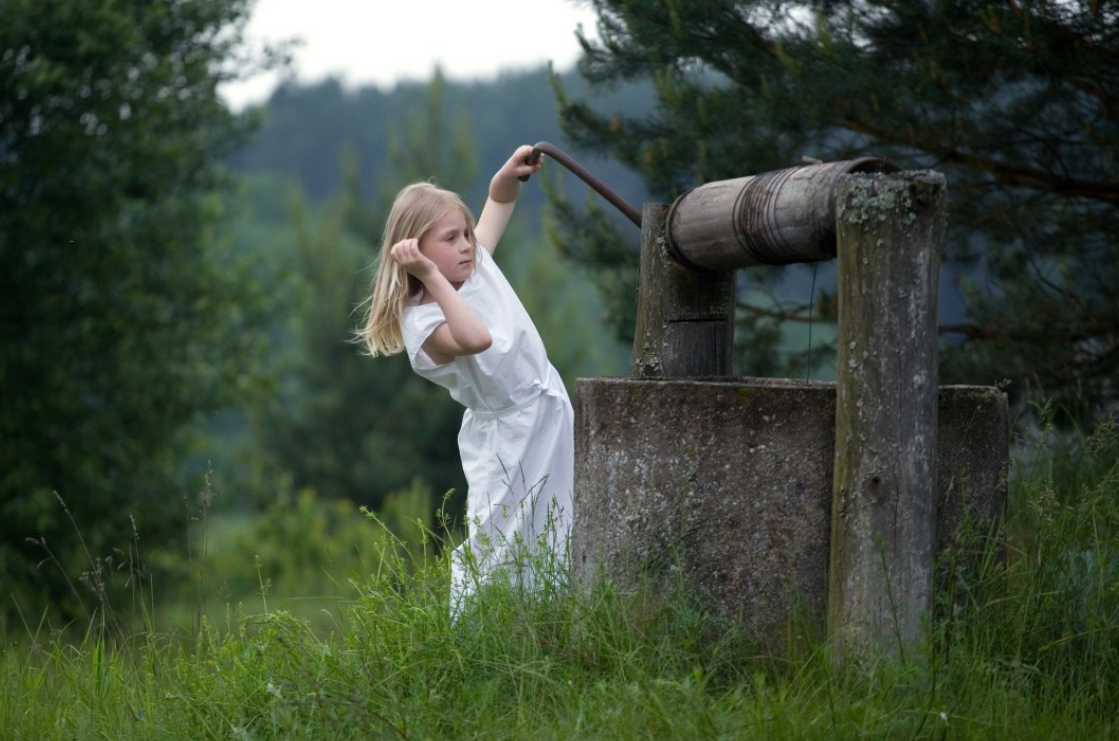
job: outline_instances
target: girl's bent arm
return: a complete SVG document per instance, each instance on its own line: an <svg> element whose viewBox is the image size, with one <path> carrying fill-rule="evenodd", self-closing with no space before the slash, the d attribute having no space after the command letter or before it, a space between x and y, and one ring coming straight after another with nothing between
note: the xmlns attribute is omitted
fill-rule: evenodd
<svg viewBox="0 0 1119 741"><path fill-rule="evenodd" d="M423 344L423 349L436 364L441 365L451 362L456 356L476 354L488 349L492 343L492 337L479 316L441 272L434 262L421 253L418 240L413 238L401 241L392 247L390 253L391 258L423 283L424 290L440 307L443 312L445 321L436 328Z"/></svg>
<svg viewBox="0 0 1119 741"><path fill-rule="evenodd" d="M530 145L522 145L516 149L509 159L491 179L488 198L475 227L475 238L489 253L493 253L511 218L520 189L520 177L533 174L541 168L543 157L534 165L529 165L526 161L533 151Z"/></svg>
<svg viewBox="0 0 1119 741"><path fill-rule="evenodd" d="M425 289L435 300L442 310L446 321L438 326L423 344L423 348L434 363L441 365L451 362L455 357L480 353L488 349L493 342L489 331L473 308L437 270L430 278L424 281Z"/></svg>

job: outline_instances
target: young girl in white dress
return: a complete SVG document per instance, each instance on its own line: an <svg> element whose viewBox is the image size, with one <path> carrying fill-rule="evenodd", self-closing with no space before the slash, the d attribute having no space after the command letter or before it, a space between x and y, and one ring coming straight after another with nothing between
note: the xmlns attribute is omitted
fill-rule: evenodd
<svg viewBox="0 0 1119 741"><path fill-rule="evenodd" d="M452 397L466 407L457 442L467 484L467 540L451 555L451 611L456 616L464 601L485 584L501 577L531 589L542 585L538 566L563 567L572 514L573 462L573 411L561 378L548 360L542 340L524 308L492 257L512 214L523 177L540 170L541 162L527 164L533 148L521 145L491 179L488 198L477 222L459 196L428 183L411 184L398 193L388 219L365 326L359 333L372 356L406 351L413 369L423 377L448 389Z"/></svg>

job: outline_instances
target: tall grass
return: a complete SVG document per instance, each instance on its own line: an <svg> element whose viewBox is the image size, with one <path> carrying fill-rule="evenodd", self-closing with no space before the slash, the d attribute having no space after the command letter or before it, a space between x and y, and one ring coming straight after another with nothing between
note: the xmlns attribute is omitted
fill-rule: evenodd
<svg viewBox="0 0 1119 741"><path fill-rule="evenodd" d="M951 606L956 614L941 627L955 632L945 650L962 652L997 681L1013 683L1029 700L1038 697L1114 717L1119 690L1119 428L1113 418L1102 421L1089 435L1077 430L1066 440L1048 423L1053 410L1041 408L1039 439L1030 454L1018 457L1011 480L1005 568L988 552L984 572L961 592L963 600Z"/></svg>
<svg viewBox="0 0 1119 741"><path fill-rule="evenodd" d="M751 738L1104 739L1119 736L1119 443L1115 424L1108 421L1064 447L1050 437L1015 466L1007 525L998 539L966 541L943 561L944 586L920 656L836 668L826 642L777 658L757 652L741 628L709 614L682 585L673 595L620 592L607 581L535 594L494 586L453 622L447 606L448 566L426 529L404 548L399 534L386 535L367 575L314 622L270 603L253 612L202 619L197 637L142 629L121 639L95 625L75 642L35 634L7 637L2 660L5 688L0 698L0 737L7 739L181 738L198 739L732 739Z"/></svg>

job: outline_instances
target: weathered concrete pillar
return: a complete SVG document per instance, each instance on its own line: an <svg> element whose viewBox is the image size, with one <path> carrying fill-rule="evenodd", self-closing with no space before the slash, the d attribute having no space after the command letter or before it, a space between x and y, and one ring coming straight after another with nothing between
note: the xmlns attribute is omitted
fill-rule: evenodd
<svg viewBox="0 0 1119 741"><path fill-rule="evenodd" d="M849 174L840 179L837 192L838 275L837 408L828 613L829 633L839 659L864 652L902 653L920 640L923 622L931 615L936 528L937 392L937 280L945 223L945 178L939 173L925 171L888 174Z"/></svg>
<svg viewBox="0 0 1119 741"><path fill-rule="evenodd" d="M743 620L763 644L781 652L797 614L802 612L813 631L822 636L825 624L836 405L834 383L745 378L648 380L602 378L577 380L575 397L576 423L575 519L572 544L576 575L583 579L602 571L623 587L646 581L651 589L664 592L679 579L701 595L712 610ZM967 517L981 533L998 524L1005 508L1008 437L1006 396L994 387L941 387L939 392L937 545L946 547Z"/></svg>

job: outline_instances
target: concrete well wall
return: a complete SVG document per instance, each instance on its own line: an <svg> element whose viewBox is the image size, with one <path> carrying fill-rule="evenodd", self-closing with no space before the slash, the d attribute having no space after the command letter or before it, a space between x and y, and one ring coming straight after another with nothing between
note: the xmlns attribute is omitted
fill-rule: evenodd
<svg viewBox="0 0 1119 741"><path fill-rule="evenodd" d="M601 571L623 586L681 579L719 612L743 620L763 643L780 644L795 613L822 629L825 620L835 428L835 387L833 383L750 378L676 379L579 378L575 393L576 431L575 511L572 549L576 575L583 578ZM967 520L984 533L1001 521L1005 507L1008 436L1006 395L992 387L948 386L938 389L937 551L951 543Z"/></svg>

